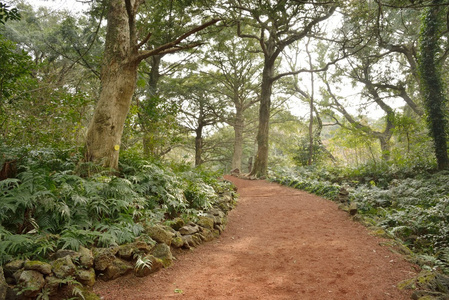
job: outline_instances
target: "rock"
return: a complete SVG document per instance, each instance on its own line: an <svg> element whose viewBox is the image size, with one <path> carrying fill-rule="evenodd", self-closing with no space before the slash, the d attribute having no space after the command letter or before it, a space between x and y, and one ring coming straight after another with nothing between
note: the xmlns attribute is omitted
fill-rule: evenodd
<svg viewBox="0 0 449 300"><path fill-rule="evenodd" d="M116 257L114 256L118 253L119 247L111 247L109 248L94 248L92 252L93 252L94 260L94 266L95 270L99 271L103 271L114 261Z"/></svg>
<svg viewBox="0 0 449 300"><path fill-rule="evenodd" d="M15 272L14 273L12 278L13 284L17 284L21 275L21 273L25 270L23 269L24 268L20 269Z"/></svg>
<svg viewBox="0 0 449 300"><path fill-rule="evenodd" d="M57 278L64 279L75 274L76 271L76 267L72 261L71 257L67 255L61 258L55 260L51 262L51 264L53 272Z"/></svg>
<svg viewBox="0 0 449 300"><path fill-rule="evenodd" d="M176 248L181 248L184 244L184 242L181 236L179 235L180 236L176 236L172 238L171 245L172 246Z"/></svg>
<svg viewBox="0 0 449 300"><path fill-rule="evenodd" d="M92 268L91 268L87 270L82 269L78 269L76 275L76 279L82 284L91 287L94 285L96 277L95 270Z"/></svg>
<svg viewBox="0 0 449 300"><path fill-rule="evenodd" d="M221 210L217 208L211 208L208 212L209 215L214 216L224 217L225 215L225 213Z"/></svg>
<svg viewBox="0 0 449 300"><path fill-rule="evenodd" d="M176 218L171 221L174 222L170 225L171 227L172 228L177 231L182 227L186 224L185 223L183 219L179 217Z"/></svg>
<svg viewBox="0 0 449 300"><path fill-rule="evenodd" d="M134 269L134 275L138 277L143 277L155 272L159 271L163 267L163 263L161 259L157 258L152 255L148 255L141 259L148 262L148 266L140 265L142 266L136 266Z"/></svg>
<svg viewBox="0 0 449 300"><path fill-rule="evenodd" d="M24 269L27 270L34 270L39 272L45 275L47 275L51 274L52 270L52 268L50 264L44 262L38 261L26 261L24 264Z"/></svg>
<svg viewBox="0 0 449 300"><path fill-rule="evenodd" d="M215 225L215 227L218 231L220 235L224 230L226 228L222 225Z"/></svg>
<svg viewBox="0 0 449 300"><path fill-rule="evenodd" d="M8 287L8 285L4 276L3 269L0 265L0 300L4 300L6 299L6 295Z"/></svg>
<svg viewBox="0 0 449 300"><path fill-rule="evenodd" d="M121 258L129 261L133 259L134 255L141 253L145 253L146 254L150 252L153 247L149 245L143 241L136 241L134 242L129 244L123 245L120 246L117 255Z"/></svg>
<svg viewBox="0 0 449 300"><path fill-rule="evenodd" d="M179 229L179 233L182 235L191 235L196 233L199 232L199 227L195 224L188 224Z"/></svg>
<svg viewBox="0 0 449 300"><path fill-rule="evenodd" d="M198 221L197 224L202 227L209 229L214 229L214 218L205 216L200 216Z"/></svg>
<svg viewBox="0 0 449 300"><path fill-rule="evenodd" d="M183 243L183 247L189 249L192 247L193 247L197 246L194 244L193 237L192 235L183 235L182 238Z"/></svg>
<svg viewBox="0 0 449 300"><path fill-rule="evenodd" d="M168 245L170 245L172 239L174 235L170 230L161 225L157 225L153 226L149 226L145 228L147 234L158 243L164 243Z"/></svg>
<svg viewBox="0 0 449 300"><path fill-rule="evenodd" d="M45 288L49 291L49 295L52 296L57 295L58 293L59 287L62 282L62 280L57 278L53 276L48 276L46 277L46 281Z"/></svg>
<svg viewBox="0 0 449 300"><path fill-rule="evenodd" d="M202 242L202 240L199 234L196 234L192 235L186 235L182 236L183 242L183 247L189 249L193 247L195 247L201 244Z"/></svg>
<svg viewBox="0 0 449 300"><path fill-rule="evenodd" d="M36 297L44 286L45 285L45 281L43 276L44 275L39 272L32 270L24 270L21 274L20 279L19 277L18 283L20 287L20 289L24 289L23 295L26 297Z"/></svg>
<svg viewBox="0 0 449 300"><path fill-rule="evenodd" d="M224 222L224 218L219 216L214 216L213 219L213 221L216 226L218 225L222 225Z"/></svg>
<svg viewBox="0 0 449 300"><path fill-rule="evenodd" d="M357 214L358 210L357 204L353 202L349 205L349 213L352 217L353 216L356 214Z"/></svg>
<svg viewBox="0 0 449 300"><path fill-rule="evenodd" d="M64 258L62 257L68 256L72 258L73 260L74 261L78 261L81 254L73 250L63 249L59 249L53 256L52 258L55 259Z"/></svg>
<svg viewBox="0 0 449 300"><path fill-rule="evenodd" d="M80 254L79 261L79 265L87 269L92 268L94 263L94 259L93 254L91 250L82 246L81 246L79 250L79 256Z"/></svg>
<svg viewBox="0 0 449 300"><path fill-rule="evenodd" d="M13 274L20 269L23 268L24 262L23 260L15 260L8 263L3 266L4 275L6 278L11 277L13 277Z"/></svg>
<svg viewBox="0 0 449 300"><path fill-rule="evenodd" d="M104 271L99 277L101 279L106 281L115 279L121 276L125 275L129 273L133 270L133 266L130 263L118 258L115 258L107 267Z"/></svg>
<svg viewBox="0 0 449 300"><path fill-rule="evenodd" d="M201 233L201 237L205 242L212 241L215 237L215 236L212 230L207 228L202 228Z"/></svg>
<svg viewBox="0 0 449 300"><path fill-rule="evenodd" d="M164 267L169 267L173 262L173 257L169 246L163 243L161 243L156 245L153 249L151 253L154 257L161 259L162 263Z"/></svg>

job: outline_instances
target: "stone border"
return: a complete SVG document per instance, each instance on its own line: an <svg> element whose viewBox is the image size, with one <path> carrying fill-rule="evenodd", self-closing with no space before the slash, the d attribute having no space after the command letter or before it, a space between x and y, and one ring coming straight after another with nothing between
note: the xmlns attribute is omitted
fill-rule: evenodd
<svg viewBox="0 0 449 300"><path fill-rule="evenodd" d="M220 193L213 207L200 216L196 222L185 223L183 219L176 218L170 222L170 226L159 224L144 224L144 233L151 238L144 239L139 237L132 243L113 247L88 249L84 247L80 247L79 251L65 250L58 250L51 258L51 262L14 260L0 267L0 300L22 300L35 299L40 295L46 295L50 299L60 299L62 294L72 298L77 293L82 293L84 298L92 300L100 298L91 291L96 280L112 280L131 273L139 277L143 277L169 266L173 263L172 249L190 249L203 243L214 239L222 233L227 223L227 214L236 205L236 194L232 192Z"/></svg>

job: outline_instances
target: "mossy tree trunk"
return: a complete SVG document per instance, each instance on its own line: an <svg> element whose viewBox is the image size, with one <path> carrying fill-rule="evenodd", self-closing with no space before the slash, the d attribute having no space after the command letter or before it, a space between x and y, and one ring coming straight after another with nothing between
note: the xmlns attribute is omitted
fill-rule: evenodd
<svg viewBox="0 0 449 300"><path fill-rule="evenodd" d="M422 84L421 86L424 99L424 103L427 113L427 121L429 128L431 137L433 138L435 155L437 160L438 170L447 169L449 166L449 160L447 152L447 125L446 100L443 83L441 76L441 61L439 61L439 45L441 38L441 33L446 28L443 21L446 15L446 10L442 0L433 0L430 6L426 10L423 17L420 35L419 72Z"/></svg>

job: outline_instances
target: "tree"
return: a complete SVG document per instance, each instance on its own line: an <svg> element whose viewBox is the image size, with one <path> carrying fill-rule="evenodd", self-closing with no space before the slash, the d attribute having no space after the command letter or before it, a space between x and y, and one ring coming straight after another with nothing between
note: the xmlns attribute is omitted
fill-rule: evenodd
<svg viewBox="0 0 449 300"><path fill-rule="evenodd" d="M437 160L438 170L447 169L449 166L449 158L447 152L447 113L445 92L441 72L442 61L440 55L440 45L442 36L442 32L446 27L443 20L445 20L447 8L442 0L431 0L431 6L425 9L422 22L420 37L419 70L419 75L421 80L422 92L427 113L427 121L434 144L435 155Z"/></svg>
<svg viewBox="0 0 449 300"><path fill-rule="evenodd" d="M6 21L11 20L20 20L20 15L16 7L11 9L6 3L0 2L0 24L5 24Z"/></svg>
<svg viewBox="0 0 449 300"><path fill-rule="evenodd" d="M239 1L232 4L238 11L238 35L243 38L247 38L257 40L259 47L258 51L262 52L264 57L264 62L262 74L260 98L259 123L257 138L258 150L251 175L256 176L264 176L267 174L269 145L268 141L269 133L269 123L273 82L289 74L276 74L276 62L283 50L289 45L311 34L319 23L329 18L334 12L337 6L335 2L330 3L327 1L318 1L306 4L301 2L285 0L273 3L272 1ZM252 28L248 31L246 27ZM253 34L256 30L257 34Z"/></svg>
<svg viewBox="0 0 449 300"><path fill-rule="evenodd" d="M195 138L195 166L201 165L204 161L203 157L205 145L204 140L205 132L207 128L220 122L223 112L222 108L223 104L215 97L213 92L215 82L210 78L192 72L185 77L177 80L172 83L173 97L178 98L181 102L179 105L182 117L180 121L188 130L194 132Z"/></svg>
<svg viewBox="0 0 449 300"><path fill-rule="evenodd" d="M121 141L125 120L129 110L136 85L138 65L143 60L151 56L177 52L186 49L198 46L198 42L187 40L196 33L218 22L217 18L193 27L172 41L151 49L144 49L151 37L151 32L144 37L139 37L136 25L138 10L142 1L134 0L112 0L107 2L107 22L105 46L101 74L101 91L87 134L85 160L99 163L106 167L117 169Z"/></svg>
<svg viewBox="0 0 449 300"><path fill-rule="evenodd" d="M259 84L259 74L261 66L261 62L260 55L248 51L252 41L243 42L236 37L231 36L233 28L229 28L221 31L215 38L218 42L207 49L205 61L216 69L207 72L207 77L216 82L216 87L212 92L220 99L231 106L233 106L233 110L226 113L221 116L222 121L232 126L234 130L234 135L233 152L231 164L231 170L237 169L242 170L242 161L244 142L244 136L246 125L248 121L245 115L247 111L259 102L259 96L257 91Z"/></svg>
<svg viewBox="0 0 449 300"><path fill-rule="evenodd" d="M87 119L90 114L93 103L92 99L96 96L98 79L92 69L82 62L86 61L91 62L91 66L96 65L95 54L99 47L100 37L92 33L90 24L85 17L73 18L66 12L52 12L47 9L41 8L35 11L32 6L21 3L16 6L22 16L21 21L7 22L0 32L8 39L16 44L15 55L21 53L27 57L28 71L9 87L8 101L5 105L7 113L1 116L2 121L7 120L2 131L3 136L9 145L13 145L54 146L72 147L83 143L83 130L87 125ZM19 64L9 66L17 72L22 69ZM8 64L4 63L2 67L7 68ZM7 74L5 69L3 75Z"/></svg>

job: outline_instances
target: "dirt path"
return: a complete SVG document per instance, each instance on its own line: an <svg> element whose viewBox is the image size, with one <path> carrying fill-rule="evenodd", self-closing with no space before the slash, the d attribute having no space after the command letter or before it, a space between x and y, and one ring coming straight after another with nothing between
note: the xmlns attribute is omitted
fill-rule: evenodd
<svg viewBox="0 0 449 300"><path fill-rule="evenodd" d="M145 278L139 278L128 276L109 282L100 282L95 287L95 291L103 296L104 300L149 299L268 299L311 299L315 300L328 299L343 300L410 299L410 293L397 290L395 284L414 275L413 266L385 247L379 246L380 239L371 235L365 227L350 220L347 214L339 210L334 203L301 191L262 181L251 181L228 177L237 186L240 196L238 206L230 213L228 226L220 238L179 256L173 267L161 271Z"/></svg>

